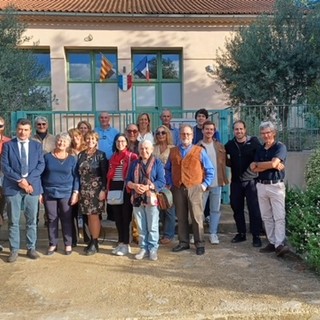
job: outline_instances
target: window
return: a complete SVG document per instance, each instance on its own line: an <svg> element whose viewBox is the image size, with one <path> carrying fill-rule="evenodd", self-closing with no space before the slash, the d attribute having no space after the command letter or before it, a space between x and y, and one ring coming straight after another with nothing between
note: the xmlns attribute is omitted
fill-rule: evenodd
<svg viewBox="0 0 320 320"><path fill-rule="evenodd" d="M117 72L117 55L113 52L103 52L92 51L88 52L67 52L68 70L68 88L69 110L72 111L111 111L118 110L118 95ZM102 54L112 63L112 69L114 73L106 80L100 83L100 74Z"/></svg>
<svg viewBox="0 0 320 320"><path fill-rule="evenodd" d="M148 111L145 109L156 109L160 110L164 108L177 109L182 109L182 86L181 63L181 52L156 51L158 52L133 52L133 59L134 92L135 97L134 102L137 105L133 106L139 111ZM147 60L149 72L149 80L147 79L145 69L145 61Z"/></svg>
<svg viewBox="0 0 320 320"><path fill-rule="evenodd" d="M41 71L35 75L35 76L37 80L37 86L36 90L31 93L35 94L40 91L47 99L46 105L51 109L52 107L52 103L53 97L52 99L51 84L51 67L50 52L46 51L33 51L32 53L35 58L36 61L40 67L37 71Z"/></svg>

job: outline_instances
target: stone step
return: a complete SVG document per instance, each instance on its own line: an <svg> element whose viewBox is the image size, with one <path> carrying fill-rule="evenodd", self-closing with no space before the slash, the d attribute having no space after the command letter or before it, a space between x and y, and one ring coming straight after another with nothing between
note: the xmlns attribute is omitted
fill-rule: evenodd
<svg viewBox="0 0 320 320"><path fill-rule="evenodd" d="M219 228L219 233L224 234L236 233L237 232L233 216L233 213L229 205L221 205L221 218ZM106 216L102 221L103 230L102 233L108 237L112 235L112 237L116 236L116 227L114 222L106 219ZM40 218L38 230L38 238L47 238L47 229L44 225L43 213L40 213ZM4 225L0 229L0 241L6 241L8 237L8 225L6 219ZM23 213L21 216L21 230L25 232L25 223ZM205 233L208 234L209 232L209 227L208 223L205 223L204 226ZM249 226L247 222L247 230L249 230ZM20 239L23 240L23 235ZM246 217L248 222L250 220ZM192 232L192 230L189 231Z"/></svg>

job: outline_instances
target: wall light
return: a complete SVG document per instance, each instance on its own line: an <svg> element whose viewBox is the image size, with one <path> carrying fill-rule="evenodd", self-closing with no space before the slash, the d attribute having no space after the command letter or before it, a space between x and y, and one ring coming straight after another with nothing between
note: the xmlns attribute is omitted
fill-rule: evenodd
<svg viewBox="0 0 320 320"><path fill-rule="evenodd" d="M93 40L93 36L90 34L84 38L84 41L89 42Z"/></svg>

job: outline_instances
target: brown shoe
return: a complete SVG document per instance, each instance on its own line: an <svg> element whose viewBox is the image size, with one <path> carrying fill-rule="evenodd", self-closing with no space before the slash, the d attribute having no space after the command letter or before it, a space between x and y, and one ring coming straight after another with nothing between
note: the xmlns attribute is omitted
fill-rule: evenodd
<svg viewBox="0 0 320 320"><path fill-rule="evenodd" d="M289 247L284 245L280 245L275 249L277 257L281 257L285 255L285 254L289 252Z"/></svg>
<svg viewBox="0 0 320 320"><path fill-rule="evenodd" d="M270 253L275 251L275 246L273 244L269 243L267 246L259 250L260 253Z"/></svg>
<svg viewBox="0 0 320 320"><path fill-rule="evenodd" d="M171 243L171 240L168 238L165 237L161 239L160 242L162 244L167 244Z"/></svg>

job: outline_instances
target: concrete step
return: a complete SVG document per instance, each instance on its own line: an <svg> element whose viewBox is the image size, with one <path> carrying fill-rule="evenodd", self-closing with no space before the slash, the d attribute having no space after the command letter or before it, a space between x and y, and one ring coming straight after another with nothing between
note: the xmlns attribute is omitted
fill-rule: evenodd
<svg viewBox="0 0 320 320"><path fill-rule="evenodd" d="M221 205L221 218L219 228L219 233L224 234L236 233L237 232L235 224L233 217L233 213L229 205ZM115 224L113 221L107 220L105 216L102 222L103 229L102 236L106 237L111 239L116 238L117 233ZM47 229L44 225L43 213L40 213L40 219L38 229L38 239L43 238L43 239L47 238ZM0 241L6 241L8 238L8 224L6 219L4 225L0 227ZM21 216L21 231L25 232L25 221L23 213ZM209 232L209 227L208 223L205 223L204 226L205 233L208 234ZM21 234L21 241L25 237ZM247 222L247 230L249 230L249 226ZM246 220L249 221L248 216Z"/></svg>

